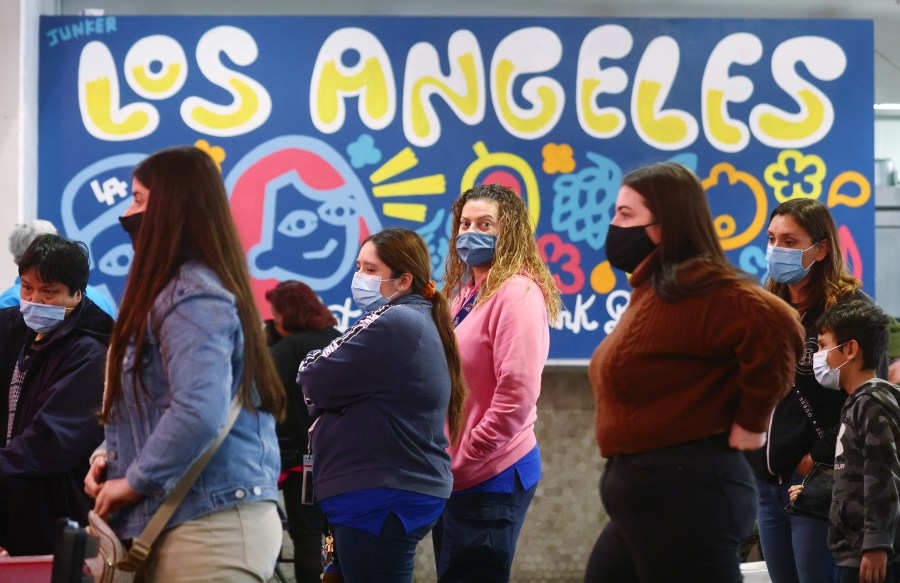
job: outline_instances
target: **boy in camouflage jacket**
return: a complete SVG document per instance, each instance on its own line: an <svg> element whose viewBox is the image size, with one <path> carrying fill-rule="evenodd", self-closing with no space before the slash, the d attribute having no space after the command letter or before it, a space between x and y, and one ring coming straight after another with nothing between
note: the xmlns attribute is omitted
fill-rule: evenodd
<svg viewBox="0 0 900 583"><path fill-rule="evenodd" d="M814 357L814 372L821 385L837 390L842 387L850 394L843 408L836 450L833 496L830 514L829 544L839 570L838 582L882 583L900 581L900 528L900 461L897 454L897 445L900 440L900 388L876 377L875 368L883 357L888 340L888 317L875 305L860 301L850 301L834 307L819 320L819 351Z"/></svg>

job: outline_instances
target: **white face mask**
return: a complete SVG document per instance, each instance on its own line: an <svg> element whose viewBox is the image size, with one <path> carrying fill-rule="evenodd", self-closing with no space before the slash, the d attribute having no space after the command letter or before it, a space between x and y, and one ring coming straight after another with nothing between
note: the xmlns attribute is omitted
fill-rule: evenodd
<svg viewBox="0 0 900 583"><path fill-rule="evenodd" d="M813 354L813 371L816 379L823 387L834 390L840 390L840 376L839 369L849 362L849 359L839 366L835 368L831 368L827 362L827 356L830 351L847 344L846 342L842 344L826 350L821 350Z"/></svg>

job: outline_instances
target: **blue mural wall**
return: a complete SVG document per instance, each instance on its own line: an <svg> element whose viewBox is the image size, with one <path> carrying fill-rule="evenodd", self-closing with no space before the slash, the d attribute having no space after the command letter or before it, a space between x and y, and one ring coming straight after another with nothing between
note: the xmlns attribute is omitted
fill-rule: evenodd
<svg viewBox="0 0 900 583"><path fill-rule="evenodd" d="M92 254L91 283L118 301L132 260L131 245L116 221L131 201L131 168L149 153L174 144L194 144L207 150L221 167L262 311L269 313L262 294L279 280L301 279L317 290L345 327L359 316L348 291L360 239L389 225L418 230L430 245L438 277L451 239L448 210L457 195L475 183L501 182L524 196L536 227L537 244L557 280L567 310L552 332L551 359L585 359L614 325L629 299L628 279L605 261L604 243L622 173L654 161L675 160L693 169L704 182L721 242L732 262L764 279L767 215L777 203L795 197L817 198L833 211L851 271L873 290L873 26L867 21L794 20L310 17L44 17L41 22L38 216L54 221L70 237L87 242Z"/></svg>

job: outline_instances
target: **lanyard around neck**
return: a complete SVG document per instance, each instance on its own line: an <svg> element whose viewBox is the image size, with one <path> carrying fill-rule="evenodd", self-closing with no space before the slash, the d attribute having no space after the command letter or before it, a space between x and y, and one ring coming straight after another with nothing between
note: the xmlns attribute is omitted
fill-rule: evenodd
<svg viewBox="0 0 900 583"><path fill-rule="evenodd" d="M478 294L477 289L460 308L454 317L453 320L454 327L458 327L471 311L473 307Z"/></svg>

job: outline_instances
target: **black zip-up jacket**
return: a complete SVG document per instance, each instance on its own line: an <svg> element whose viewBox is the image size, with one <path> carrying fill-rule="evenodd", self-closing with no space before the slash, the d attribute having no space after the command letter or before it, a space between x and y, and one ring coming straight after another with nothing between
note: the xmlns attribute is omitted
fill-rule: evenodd
<svg viewBox="0 0 900 583"><path fill-rule="evenodd" d="M795 366L795 378L792 389L777 405L771 418L766 445L762 448L746 454L757 478L776 484L787 483L801 460L808 452L815 462L831 465L834 461L835 447L841 412L847 396L845 391L828 389L818 383L813 372L813 354L818 351L818 336L815 324L824 311L824 305L808 309L801 317L807 336L805 352ZM857 299L873 303L872 299L860 290L842 300L847 301ZM878 366L878 375L884 379L887 375L887 359ZM813 419L805 411L800 399L801 394L812 411ZM817 432L816 427L822 428L822 436Z"/></svg>
<svg viewBox="0 0 900 583"><path fill-rule="evenodd" d="M83 481L89 466L89 455L103 440L103 430L96 416L101 408L107 347L114 320L84 295L81 303L31 358L17 404L11 439L8 447L0 447L0 545L14 555L51 554L56 519L66 516L85 525L87 512L94 504L84 493ZM0 446L5 445L8 421L8 394L15 366L24 346L34 340L36 334L27 328L18 306L0 310L0 385L3 389L0 403Z"/></svg>
<svg viewBox="0 0 900 583"><path fill-rule="evenodd" d="M302 464L302 455L307 453L308 445L308 431L312 423L302 392L296 381L299 366L310 351L322 349L341 334L336 328L328 327L321 330L305 330L285 337L276 342L270 349L276 368L285 388L288 399L287 415L285 421L277 426L277 430L282 459L282 471L286 471L294 467Z"/></svg>

